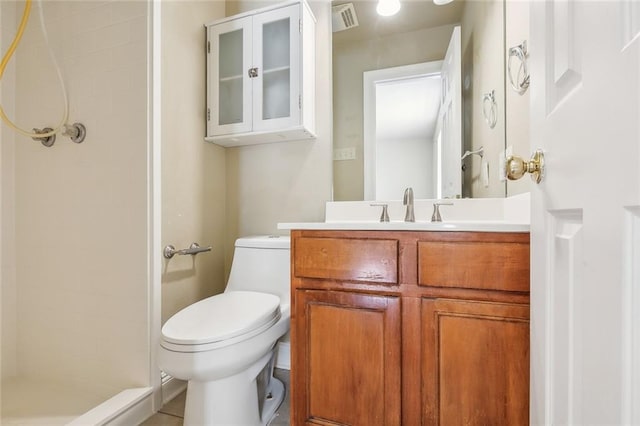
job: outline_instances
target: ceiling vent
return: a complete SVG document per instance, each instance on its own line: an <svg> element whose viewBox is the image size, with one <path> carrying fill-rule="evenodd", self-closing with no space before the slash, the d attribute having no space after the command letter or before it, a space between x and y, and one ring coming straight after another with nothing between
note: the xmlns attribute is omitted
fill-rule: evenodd
<svg viewBox="0 0 640 426"><path fill-rule="evenodd" d="M347 3L345 4L337 5L332 7L332 31L337 32L345 30L359 26L358 21L353 3Z"/></svg>

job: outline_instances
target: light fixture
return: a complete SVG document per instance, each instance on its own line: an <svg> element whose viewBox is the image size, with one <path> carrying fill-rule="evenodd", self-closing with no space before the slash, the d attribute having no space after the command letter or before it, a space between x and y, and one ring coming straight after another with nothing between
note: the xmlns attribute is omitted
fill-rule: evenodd
<svg viewBox="0 0 640 426"><path fill-rule="evenodd" d="M437 5L444 5L452 2L454 0L433 0L433 3Z"/></svg>
<svg viewBox="0 0 640 426"><path fill-rule="evenodd" d="M391 16L396 14L400 10L401 6L399 0L379 0L376 10L379 15L384 16Z"/></svg>

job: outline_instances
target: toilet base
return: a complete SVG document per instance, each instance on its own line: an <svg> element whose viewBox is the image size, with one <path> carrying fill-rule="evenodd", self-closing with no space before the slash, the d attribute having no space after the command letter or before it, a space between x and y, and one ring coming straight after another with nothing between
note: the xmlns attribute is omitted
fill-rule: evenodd
<svg viewBox="0 0 640 426"><path fill-rule="evenodd" d="M270 397L267 397L263 405L263 409L261 417L263 425L267 425L273 418L277 410L280 406L284 399L285 395L285 391L284 384L279 380L272 376L271 380L271 384Z"/></svg>
<svg viewBox="0 0 640 426"><path fill-rule="evenodd" d="M272 376L274 351L270 351L247 370L228 377L208 382L189 381L187 387L187 394L185 406L184 426L229 426L233 425L250 426L265 426L272 418L284 398L284 385ZM269 375L270 379L266 389L259 393L257 375L262 372ZM260 393L264 394L263 402L258 400Z"/></svg>

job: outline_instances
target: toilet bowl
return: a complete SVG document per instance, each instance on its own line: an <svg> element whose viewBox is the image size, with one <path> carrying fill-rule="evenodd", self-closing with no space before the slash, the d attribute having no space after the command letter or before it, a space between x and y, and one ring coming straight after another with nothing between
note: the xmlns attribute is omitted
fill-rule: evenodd
<svg viewBox="0 0 640 426"><path fill-rule="evenodd" d="M184 425L267 425L285 396L284 385L273 376L277 341L289 331L290 309L290 237L269 237L241 238L236 241L230 276L224 293L204 299L185 308L169 319L163 326L158 358L159 367L171 376L188 381L184 420Z"/></svg>

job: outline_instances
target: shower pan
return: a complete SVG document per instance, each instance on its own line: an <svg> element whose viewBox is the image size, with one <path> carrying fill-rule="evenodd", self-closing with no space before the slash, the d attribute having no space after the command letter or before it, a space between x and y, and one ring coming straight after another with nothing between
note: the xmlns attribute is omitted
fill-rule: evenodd
<svg viewBox="0 0 640 426"><path fill-rule="evenodd" d="M30 16L24 18L28 0L0 1L0 56L7 54L22 25L24 31L15 51L0 69L0 102L3 112L15 125L0 125L0 265L1 361L0 424L58 425L69 424L134 424L151 414L157 402L160 379L153 364L152 344L154 328L159 330L159 310L155 295L157 264L155 253L157 207L150 201L156 184L151 158L157 142L153 137L149 117L152 82L148 65L152 56L152 2L142 1L56 1L31 4ZM52 147L50 141L56 132L58 137Z"/></svg>

